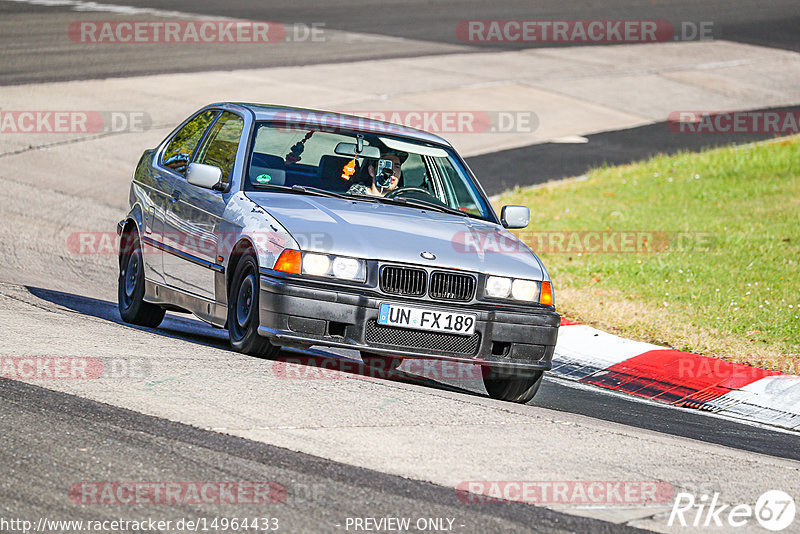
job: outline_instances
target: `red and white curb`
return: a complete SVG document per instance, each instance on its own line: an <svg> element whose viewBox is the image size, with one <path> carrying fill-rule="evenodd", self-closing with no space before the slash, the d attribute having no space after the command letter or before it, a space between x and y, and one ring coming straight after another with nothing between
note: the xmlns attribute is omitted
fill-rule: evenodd
<svg viewBox="0 0 800 534"><path fill-rule="evenodd" d="M693 408L760 423L800 431L800 376L790 375L630 340L566 320L562 320L555 351L552 374L568 379L626 393L675 406Z"/></svg>

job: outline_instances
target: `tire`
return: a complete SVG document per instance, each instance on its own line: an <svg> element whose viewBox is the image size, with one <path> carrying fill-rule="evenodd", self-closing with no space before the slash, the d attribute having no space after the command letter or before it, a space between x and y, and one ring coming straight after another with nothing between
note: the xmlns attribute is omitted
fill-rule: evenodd
<svg viewBox="0 0 800 534"><path fill-rule="evenodd" d="M360 354L363 362L370 372L387 374L397 369L402 363L402 358L397 358L369 353L362 351Z"/></svg>
<svg viewBox="0 0 800 534"><path fill-rule="evenodd" d="M227 323L231 347L236 351L251 355L263 357L274 357L281 349L272 345L268 339L258 334L259 318L259 281L257 260L251 253L247 253L238 261L228 292L228 314Z"/></svg>
<svg viewBox="0 0 800 534"><path fill-rule="evenodd" d="M523 376L504 375L495 371L491 370L483 378L483 382L490 397L494 399L525 404L534 398L540 387L544 375L544 371L535 371L530 374Z"/></svg>
<svg viewBox="0 0 800 534"><path fill-rule="evenodd" d="M141 248L138 237L130 233L123 234L122 243L122 248L120 252L120 273L118 281L118 306L121 318L128 323L148 327L157 327L163 320L165 313L163 308L144 301L144 266Z"/></svg>

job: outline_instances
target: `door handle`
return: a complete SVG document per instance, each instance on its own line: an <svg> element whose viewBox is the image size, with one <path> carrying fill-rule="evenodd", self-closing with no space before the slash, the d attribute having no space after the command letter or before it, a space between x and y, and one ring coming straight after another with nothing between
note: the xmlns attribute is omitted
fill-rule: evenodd
<svg viewBox="0 0 800 534"><path fill-rule="evenodd" d="M180 198L180 191L178 190L174 190L171 197L173 203L178 201Z"/></svg>

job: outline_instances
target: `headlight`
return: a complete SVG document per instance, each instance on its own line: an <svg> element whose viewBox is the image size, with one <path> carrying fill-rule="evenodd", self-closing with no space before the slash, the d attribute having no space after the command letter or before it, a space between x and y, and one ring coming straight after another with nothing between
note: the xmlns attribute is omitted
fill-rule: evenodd
<svg viewBox="0 0 800 534"><path fill-rule="evenodd" d="M539 284L534 281L519 279L513 281L511 292L513 298L517 300L526 301L537 301L539 292Z"/></svg>
<svg viewBox="0 0 800 534"><path fill-rule="evenodd" d="M492 298L508 298L512 287L512 280L509 278L493 276L489 276L486 283L485 292L485 296Z"/></svg>
<svg viewBox="0 0 800 534"><path fill-rule="evenodd" d="M513 279L505 277L493 276L487 276L484 291L484 297L492 299L504 299L525 302L539 303L545 305L553 305L552 288L550 282L541 282L532 280L520 279Z"/></svg>
<svg viewBox="0 0 800 534"><path fill-rule="evenodd" d="M306 252L302 254L302 274L314 276L322 276L354 281L366 281L366 268L365 261L361 259L333 256L316 253Z"/></svg>
<svg viewBox="0 0 800 534"><path fill-rule="evenodd" d="M329 274L331 263L330 259L327 255L307 253L303 255L302 262L302 273L317 276L323 276Z"/></svg>
<svg viewBox="0 0 800 534"><path fill-rule="evenodd" d="M351 258L337 257L333 260L332 267L332 273L334 277L352 280L358 278L361 267L361 264L359 260Z"/></svg>

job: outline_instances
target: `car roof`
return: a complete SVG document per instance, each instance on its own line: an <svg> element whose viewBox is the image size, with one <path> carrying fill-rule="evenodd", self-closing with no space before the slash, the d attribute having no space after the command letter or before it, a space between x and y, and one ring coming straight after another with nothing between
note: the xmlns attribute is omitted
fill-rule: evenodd
<svg viewBox="0 0 800 534"><path fill-rule="evenodd" d="M400 137L412 140L441 145L452 148L450 143L437 135L410 127L373 119L342 113L305 108L254 103L231 102L231 104L246 108L254 114L257 121L284 121L289 120L310 128L316 126L323 130L332 128L332 124L348 130L367 133L378 134Z"/></svg>

